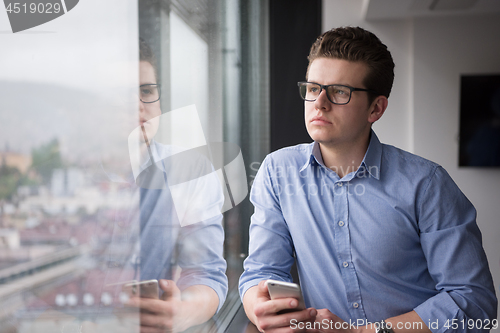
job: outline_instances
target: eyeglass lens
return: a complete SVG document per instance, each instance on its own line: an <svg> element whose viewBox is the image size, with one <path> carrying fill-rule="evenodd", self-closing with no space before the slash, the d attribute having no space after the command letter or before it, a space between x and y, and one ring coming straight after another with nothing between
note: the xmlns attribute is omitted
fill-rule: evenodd
<svg viewBox="0 0 500 333"><path fill-rule="evenodd" d="M327 87L326 92L330 101L336 104L345 104L349 102L350 98L351 90L347 87L339 85L331 85ZM300 85L300 93L302 98L307 101L315 101L318 97L322 91L322 87L318 84L312 83L307 82Z"/></svg>
<svg viewBox="0 0 500 333"><path fill-rule="evenodd" d="M160 94L159 85L155 84L145 84L147 85L142 85L139 87L140 91L139 90L140 99L142 102L149 103L159 100L160 96Z"/></svg>

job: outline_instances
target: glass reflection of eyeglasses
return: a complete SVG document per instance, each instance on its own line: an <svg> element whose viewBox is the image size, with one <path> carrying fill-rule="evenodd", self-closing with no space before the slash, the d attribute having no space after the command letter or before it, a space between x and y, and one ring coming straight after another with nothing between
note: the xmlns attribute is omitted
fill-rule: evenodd
<svg viewBox="0 0 500 333"><path fill-rule="evenodd" d="M159 84L144 84L139 86L139 92L140 100L144 103L152 103L156 102L161 99L160 98L161 85Z"/></svg>

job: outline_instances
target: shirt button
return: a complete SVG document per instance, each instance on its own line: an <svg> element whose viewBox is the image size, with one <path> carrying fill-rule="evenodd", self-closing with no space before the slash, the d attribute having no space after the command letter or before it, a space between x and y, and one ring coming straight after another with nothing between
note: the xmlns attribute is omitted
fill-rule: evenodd
<svg viewBox="0 0 500 333"><path fill-rule="evenodd" d="M344 222L343 221L339 221L338 225L341 227L345 226L344 225Z"/></svg>
<svg viewBox="0 0 500 333"><path fill-rule="evenodd" d="M339 187L342 187L343 185L342 181L341 183L340 181L338 184Z"/></svg>
<svg viewBox="0 0 500 333"><path fill-rule="evenodd" d="M353 303L353 306L356 310L359 306L359 304L357 303Z"/></svg>
<svg viewBox="0 0 500 333"><path fill-rule="evenodd" d="M343 267L347 268L349 265L349 263L347 262L343 262Z"/></svg>

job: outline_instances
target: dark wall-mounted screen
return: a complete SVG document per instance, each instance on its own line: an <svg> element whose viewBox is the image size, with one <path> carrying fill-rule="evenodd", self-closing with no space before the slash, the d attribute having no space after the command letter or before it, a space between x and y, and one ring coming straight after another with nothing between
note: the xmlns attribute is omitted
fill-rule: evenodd
<svg viewBox="0 0 500 333"><path fill-rule="evenodd" d="M500 74L492 75L462 75L461 80L460 103L460 139L459 166L488 167L500 167Z"/></svg>

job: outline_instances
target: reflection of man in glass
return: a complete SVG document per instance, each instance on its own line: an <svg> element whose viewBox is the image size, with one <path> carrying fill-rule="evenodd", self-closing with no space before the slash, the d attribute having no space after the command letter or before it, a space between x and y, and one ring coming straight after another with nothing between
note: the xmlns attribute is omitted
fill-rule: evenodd
<svg viewBox="0 0 500 333"><path fill-rule="evenodd" d="M139 109L139 123L144 129L149 138L153 138L158 128L158 120L153 119L161 115L160 102L160 85L157 83L155 66L153 66L154 60L151 53L147 49L148 46L141 41L139 70L140 76L140 81L139 94L140 98Z"/></svg>
<svg viewBox="0 0 500 333"><path fill-rule="evenodd" d="M140 307L141 332L182 331L194 325L200 324L211 318L224 302L227 286L227 279L224 273L227 265L222 257L223 240L222 217L220 211L223 201L222 191L216 178L211 182L194 182L186 192L186 198L194 210L217 209L219 213L212 218L204 219L196 223L181 227L180 217L173 202L168 183L176 174L177 168L191 169L193 176L206 174L206 169L212 166L202 157L186 165L177 165L169 160L177 151L176 147L160 144L154 140L159 125L160 107L160 89L156 78L155 59L148 45L141 40L140 45L140 96L139 121L144 141L140 151L146 155L144 173L151 172L146 166L153 166L165 183L164 187L151 186L146 182L140 183L140 253L134 262L137 268L135 279L145 280L158 279L161 292L160 299L132 298L128 305Z"/></svg>

